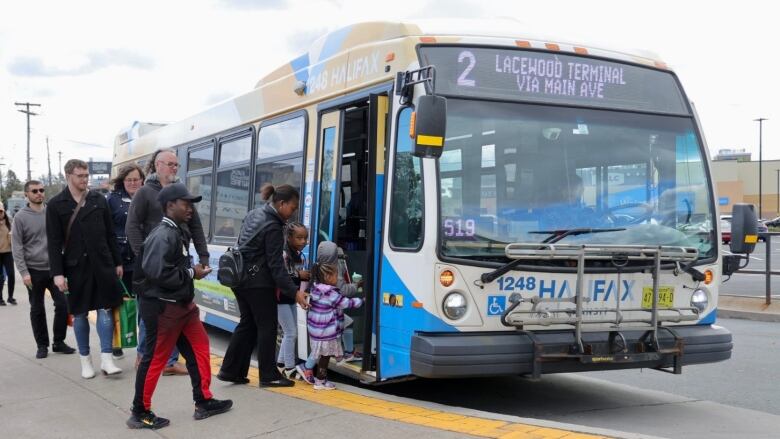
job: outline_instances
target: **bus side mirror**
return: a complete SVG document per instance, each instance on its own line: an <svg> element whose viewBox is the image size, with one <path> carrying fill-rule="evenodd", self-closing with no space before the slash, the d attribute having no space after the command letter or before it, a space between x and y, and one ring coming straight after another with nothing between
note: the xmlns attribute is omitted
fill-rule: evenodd
<svg viewBox="0 0 780 439"><path fill-rule="evenodd" d="M753 205L740 203L733 206L731 226L730 252L737 254L743 254L752 253L758 240L757 229L758 220Z"/></svg>
<svg viewBox="0 0 780 439"><path fill-rule="evenodd" d="M446 98L434 95L423 95L419 97L415 113L414 126L414 156L424 158L438 158L442 155L444 144L444 138L446 130L446 115L447 109Z"/></svg>

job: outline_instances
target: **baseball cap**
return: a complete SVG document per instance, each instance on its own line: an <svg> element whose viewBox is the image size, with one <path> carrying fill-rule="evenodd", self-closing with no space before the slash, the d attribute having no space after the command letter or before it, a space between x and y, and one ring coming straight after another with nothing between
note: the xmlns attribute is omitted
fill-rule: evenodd
<svg viewBox="0 0 780 439"><path fill-rule="evenodd" d="M202 201L202 196L193 196L188 190L186 186L182 183L173 183L164 187L159 193L157 199L163 206L168 202L183 199L196 203Z"/></svg>

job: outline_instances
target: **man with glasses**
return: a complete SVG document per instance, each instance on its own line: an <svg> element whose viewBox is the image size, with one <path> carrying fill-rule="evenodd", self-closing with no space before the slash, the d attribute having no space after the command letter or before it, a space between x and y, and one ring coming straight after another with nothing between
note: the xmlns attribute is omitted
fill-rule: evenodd
<svg viewBox="0 0 780 439"><path fill-rule="evenodd" d="M73 317L73 326L80 357L82 378L89 379L95 376L90 354L89 332L91 327L87 317L90 311L97 311L96 329L100 340L100 368L106 376L123 372L114 363L112 353L114 326L112 309L122 304L122 296L119 280L123 275L122 263L113 229L113 223L107 201L101 193L88 190L89 171L87 163L78 159L69 159L64 168L67 184L61 192L51 199L46 214L46 225L49 243L49 258L55 285L67 295L69 310Z"/></svg>
<svg viewBox="0 0 780 439"><path fill-rule="evenodd" d="M162 221L163 215L162 208L157 198L160 191L171 184L179 181L177 174L179 165L177 157L173 151L168 149L159 149L152 156L147 166L145 183L134 195L129 209L126 225L126 235L132 250L137 256L145 239L156 226ZM197 210L193 207L194 211L191 219L181 225L182 231L188 243L192 240L199 258L200 266L205 269L209 267L209 256L205 234ZM187 370L182 364L178 363L179 351L174 349L162 375L188 375ZM136 366L137 368L144 353L145 325L142 319L139 323L139 330Z"/></svg>
<svg viewBox="0 0 780 439"><path fill-rule="evenodd" d="M12 228L12 253L17 268L27 289L31 308L30 317L33 333L37 346L36 358L45 358L48 354L49 338L44 301L44 293L47 288L54 302L53 338L52 351L67 354L75 353L75 349L67 345L64 341L66 335L68 307L64 294L54 283L50 270L45 215L46 207L44 203L44 185L39 181L31 180L25 183L24 190L29 203L16 214Z"/></svg>

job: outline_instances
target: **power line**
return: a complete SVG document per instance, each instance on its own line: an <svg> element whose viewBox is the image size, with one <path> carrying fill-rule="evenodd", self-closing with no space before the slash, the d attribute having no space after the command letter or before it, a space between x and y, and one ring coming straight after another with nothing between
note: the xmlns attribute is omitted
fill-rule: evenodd
<svg viewBox="0 0 780 439"><path fill-rule="evenodd" d="M27 181L31 180L30 157L30 115L34 116L39 114L30 111L30 106L36 106L40 107L40 104L31 103L27 102L23 103L18 103L18 102L14 104L17 106L23 106L27 109L23 110L18 110L18 111L26 114L27 118Z"/></svg>

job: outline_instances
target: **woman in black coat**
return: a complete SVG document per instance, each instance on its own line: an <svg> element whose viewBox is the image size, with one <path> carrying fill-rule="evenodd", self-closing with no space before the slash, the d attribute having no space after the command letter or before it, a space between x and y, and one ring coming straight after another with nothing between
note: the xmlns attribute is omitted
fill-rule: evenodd
<svg viewBox="0 0 780 439"><path fill-rule="evenodd" d="M130 246L125 230L130 205L133 197L144 182L144 173L140 166L134 163L121 167L113 181L114 189L108 194L107 199L113 221L113 229L122 261L123 269L123 275L122 280L125 286L132 295L132 281L133 269L135 256ZM113 353L115 359L123 359L123 350L115 345Z"/></svg>
<svg viewBox="0 0 780 439"><path fill-rule="evenodd" d="M305 293L298 290L288 274L283 258L284 233L283 229L285 222L293 216L299 205L299 192L289 184L274 188L270 183L261 187L261 195L268 203L249 212L244 220L238 240L245 263L245 268L250 270L250 277L242 286L233 290L239 306L240 320L233 333L218 376L220 380L243 384L248 383L247 375L253 349L258 346L258 360L261 378L260 385L264 387L292 386L294 382L282 376L275 366L275 353L278 324L276 290L287 297L294 298L301 307L308 308Z"/></svg>
<svg viewBox="0 0 780 439"><path fill-rule="evenodd" d="M70 313L74 315L74 329L82 364L82 378L92 378L95 374L90 360L88 311L98 310L96 324L101 346L101 368L105 374L121 373L121 369L114 365L112 357L113 321L112 308L120 305L122 298L118 277L122 276L122 263L113 230L113 223L106 199L100 193L87 190L88 174L86 162L72 158L67 162L65 168L68 185L58 194L51 199L46 210L46 225L48 238L50 270L56 284L67 296ZM78 204L73 194L82 202L68 234L68 225Z"/></svg>

